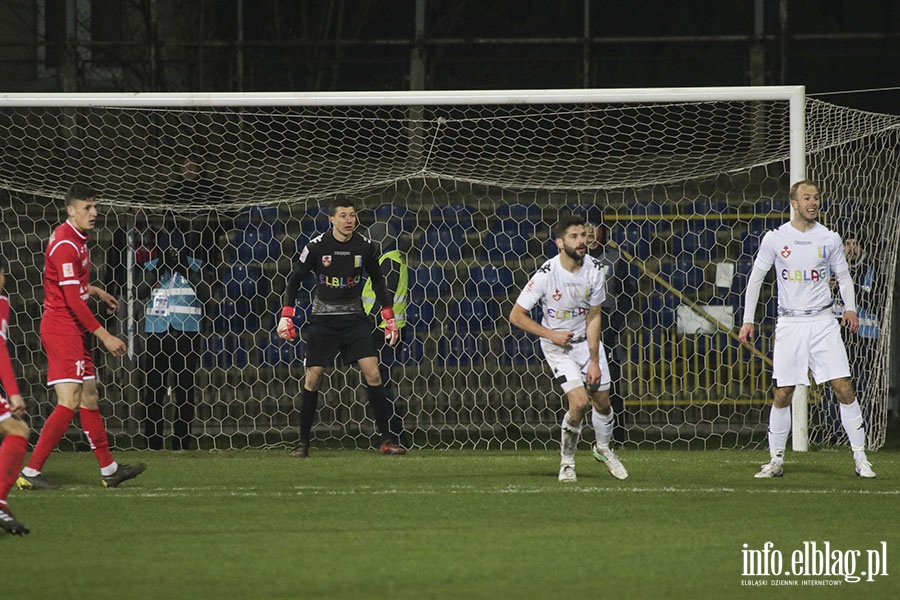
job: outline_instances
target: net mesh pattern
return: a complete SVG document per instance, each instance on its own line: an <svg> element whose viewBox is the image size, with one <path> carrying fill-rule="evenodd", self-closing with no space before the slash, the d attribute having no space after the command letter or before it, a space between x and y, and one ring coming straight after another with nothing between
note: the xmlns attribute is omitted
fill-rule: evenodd
<svg viewBox="0 0 900 600"><path fill-rule="evenodd" d="M771 344L776 306L771 276L766 280L757 313L759 335L752 347L737 343L743 291L761 235L788 219L788 103L780 101L682 103L429 106L169 108L0 108L0 192L9 208L1 224L14 316L10 336L16 366L28 392L35 427L52 411L53 397L44 384L47 364L38 336L44 244L63 216L61 197L73 181L89 182L100 191L101 215L91 241L95 279L116 289L124 307L105 324L131 343L132 355L120 361L95 352L109 428L120 448L146 448L147 396L144 321L152 277L140 264L171 217L193 234L207 260L198 277L205 312L198 353L185 357L197 398L189 434L201 447L232 448L291 444L296 440L304 342L284 342L273 334L287 275L307 240L329 228L325 209L337 192L354 197L363 227L384 222L405 252L410 270L409 323L399 360L390 368L397 408L411 444L418 447L555 447L563 400L534 338L510 327L506 316L534 270L557 252L550 229L562 214L575 211L602 228L600 248L619 287L603 341L614 367L614 395L624 443L710 448L764 446L771 386ZM822 222L843 235L856 233L874 273L866 299L878 336L845 336L872 448L882 446L887 417L887 347L898 238L897 118L807 101L808 173L821 184L825 202ZM338 365L323 380L321 408L313 434L317 444L365 448L377 438L357 369ZM811 388L811 439L819 444L845 444L835 401L825 388ZM187 156L199 166L208 185L174 197L171 191ZM176 375L168 380L162 421L167 436L179 418ZM310 301L304 290L297 307L305 319Z"/></svg>

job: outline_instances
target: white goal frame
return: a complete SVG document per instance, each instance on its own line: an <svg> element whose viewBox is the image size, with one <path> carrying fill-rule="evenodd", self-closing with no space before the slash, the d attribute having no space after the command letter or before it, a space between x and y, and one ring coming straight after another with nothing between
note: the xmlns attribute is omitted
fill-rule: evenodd
<svg viewBox="0 0 900 600"><path fill-rule="evenodd" d="M804 86L736 86L728 87L645 88L536 90L349 92L266 93L262 92L206 93L0 93L0 107L145 108L161 107L324 106L365 106L383 104L411 106L478 104L501 105L540 103L576 104L581 103L620 103L728 101L789 101L789 169L791 184L806 178L806 135L805 112L806 97ZM808 447L808 389L798 385L792 405L793 417L792 448L796 451L806 451Z"/></svg>

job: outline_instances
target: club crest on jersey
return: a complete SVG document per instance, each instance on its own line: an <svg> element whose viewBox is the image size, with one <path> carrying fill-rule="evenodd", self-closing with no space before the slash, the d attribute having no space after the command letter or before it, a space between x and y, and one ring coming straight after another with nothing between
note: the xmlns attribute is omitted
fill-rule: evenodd
<svg viewBox="0 0 900 600"><path fill-rule="evenodd" d="M791 254L791 250L786 244L781 251L780 253L784 259L788 258Z"/></svg>
<svg viewBox="0 0 900 600"><path fill-rule="evenodd" d="M323 255L321 261L323 266L326 267L330 266L332 262L332 255Z"/></svg>
<svg viewBox="0 0 900 600"><path fill-rule="evenodd" d="M556 289L554 293L553 292L552 297L555 301L559 301L562 297L562 294L559 289Z"/></svg>
<svg viewBox="0 0 900 600"><path fill-rule="evenodd" d="M827 251L827 246L819 246L818 249L818 257L821 258L828 258Z"/></svg>
<svg viewBox="0 0 900 600"><path fill-rule="evenodd" d="M362 266L362 256L360 255L354 255L354 267L358 268Z"/></svg>
<svg viewBox="0 0 900 600"><path fill-rule="evenodd" d="M63 263L62 268L63 276L69 278L74 277L74 269L72 263Z"/></svg>

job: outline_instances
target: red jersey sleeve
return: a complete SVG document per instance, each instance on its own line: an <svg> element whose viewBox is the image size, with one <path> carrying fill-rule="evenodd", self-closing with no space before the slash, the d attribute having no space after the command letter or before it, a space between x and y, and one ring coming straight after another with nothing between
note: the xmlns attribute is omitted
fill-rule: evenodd
<svg viewBox="0 0 900 600"><path fill-rule="evenodd" d="M0 296L0 380L7 395L11 396L20 394L14 372L10 355L7 346L9 315L9 302L6 297Z"/></svg>
<svg viewBox="0 0 900 600"><path fill-rule="evenodd" d="M63 294L67 304L81 325L90 332L92 333L101 327L100 323L93 314L85 301L81 298L79 286L67 285L69 286L62 286Z"/></svg>
<svg viewBox="0 0 900 600"><path fill-rule="evenodd" d="M86 302L81 296L81 281L78 276L75 267L79 259L78 254L74 247L67 243L63 243L56 247L48 260L53 262L59 276L59 285L67 305L81 325L90 332L94 332L101 326L99 322L90 310Z"/></svg>

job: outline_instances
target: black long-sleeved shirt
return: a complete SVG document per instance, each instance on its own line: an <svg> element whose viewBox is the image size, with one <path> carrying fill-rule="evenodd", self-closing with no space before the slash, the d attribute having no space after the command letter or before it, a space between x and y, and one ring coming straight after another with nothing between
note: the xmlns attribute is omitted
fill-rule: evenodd
<svg viewBox="0 0 900 600"><path fill-rule="evenodd" d="M310 240L301 253L295 268L288 281L282 306L294 306L303 277L310 272L315 273L315 278L312 313L317 315L330 314L364 314L361 299L364 282L363 271L370 276L378 302L385 307L392 306L393 300L388 291L378 261L379 251L376 245L358 233L354 233L348 241L340 242L334 236L332 230Z"/></svg>

